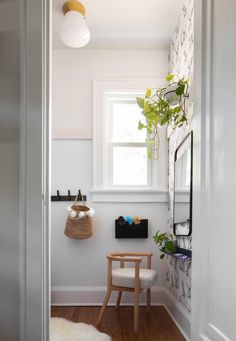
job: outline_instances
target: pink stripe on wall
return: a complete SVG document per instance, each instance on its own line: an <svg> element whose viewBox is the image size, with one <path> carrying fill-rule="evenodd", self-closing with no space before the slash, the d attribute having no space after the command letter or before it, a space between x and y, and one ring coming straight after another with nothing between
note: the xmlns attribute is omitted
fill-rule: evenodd
<svg viewBox="0 0 236 341"><path fill-rule="evenodd" d="M93 138L93 135L92 130L86 129L54 129L52 132L52 139L57 140L63 139L67 140L78 139L85 140L89 140Z"/></svg>

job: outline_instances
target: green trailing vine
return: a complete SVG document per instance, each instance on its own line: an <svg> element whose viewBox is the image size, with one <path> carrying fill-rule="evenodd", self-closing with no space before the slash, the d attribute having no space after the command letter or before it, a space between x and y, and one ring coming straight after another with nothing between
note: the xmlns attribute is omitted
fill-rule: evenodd
<svg viewBox="0 0 236 341"><path fill-rule="evenodd" d="M168 83L167 85L157 89L147 89L144 98L140 97L136 98L137 103L142 110L142 114L145 118L139 121L138 130L147 129L147 136L148 154L149 158L159 158L159 147L160 143L159 134L159 127L169 125L173 128L180 127L185 123L188 123L186 109L186 101L189 97L189 81L185 79L180 79L176 81L173 80L174 76L173 74L169 74L166 78Z"/></svg>
<svg viewBox="0 0 236 341"><path fill-rule="evenodd" d="M155 243L159 245L159 250L163 253L160 255L160 259L163 259L165 256L167 252L174 253L176 252L176 248L172 233L168 233L166 232L162 233L158 230L154 236L153 237Z"/></svg>

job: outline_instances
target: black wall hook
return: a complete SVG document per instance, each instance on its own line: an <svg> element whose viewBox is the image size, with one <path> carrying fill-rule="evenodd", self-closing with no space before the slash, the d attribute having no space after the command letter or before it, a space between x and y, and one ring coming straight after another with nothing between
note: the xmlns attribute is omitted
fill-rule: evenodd
<svg viewBox="0 0 236 341"><path fill-rule="evenodd" d="M58 189L57 191L57 195L51 196L51 201L57 202L62 201L75 201L76 197L77 199L77 201L82 201L86 202L87 201L87 197L88 196L84 195L82 197L81 190L78 190L78 194L76 195L71 195L71 191L69 189L68 191L68 195L60 195L60 191Z"/></svg>
<svg viewBox="0 0 236 341"><path fill-rule="evenodd" d="M57 198L58 200L56 201L60 201L60 199L61 199L59 190L57 190Z"/></svg>

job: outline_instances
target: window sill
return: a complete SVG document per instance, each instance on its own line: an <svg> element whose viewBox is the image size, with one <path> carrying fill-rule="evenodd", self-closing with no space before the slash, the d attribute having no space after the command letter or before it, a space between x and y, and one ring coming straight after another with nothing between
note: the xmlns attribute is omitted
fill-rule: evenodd
<svg viewBox="0 0 236 341"><path fill-rule="evenodd" d="M115 202L119 203L130 202L137 202L148 203L152 202L159 203L168 203L169 198L168 195L168 190L166 190L155 188L121 188L113 189L93 189L90 191L92 198L92 202Z"/></svg>

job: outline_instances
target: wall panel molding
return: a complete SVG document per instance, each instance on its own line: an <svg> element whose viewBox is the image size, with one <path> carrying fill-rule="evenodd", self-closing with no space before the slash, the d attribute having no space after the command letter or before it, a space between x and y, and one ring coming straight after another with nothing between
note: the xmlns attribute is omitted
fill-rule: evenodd
<svg viewBox="0 0 236 341"><path fill-rule="evenodd" d="M209 334L210 338L211 339L219 341L231 341L227 336L222 333L222 331L221 331L214 325L210 323L208 323L208 325L206 329L207 329L207 333Z"/></svg>

